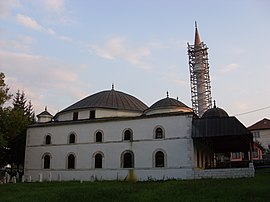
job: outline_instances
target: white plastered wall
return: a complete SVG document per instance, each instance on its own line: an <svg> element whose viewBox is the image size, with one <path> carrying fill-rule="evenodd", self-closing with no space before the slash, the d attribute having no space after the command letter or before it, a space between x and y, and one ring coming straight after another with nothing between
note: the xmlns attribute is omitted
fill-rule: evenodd
<svg viewBox="0 0 270 202"><path fill-rule="evenodd" d="M25 176L31 176L33 180L37 180L39 175L42 174L44 178L48 178L50 172L53 180L60 178L63 180L81 179L88 180L93 176L102 179L123 179L127 176L130 169L125 169L121 168L121 155L124 150L131 150L134 154L134 174L138 180L146 180L150 178L158 179L179 178L185 179L192 178L193 158L193 144L191 136L192 115L183 115L181 116L155 117L142 119L142 118L132 120L100 122L92 122L80 124L70 124L41 127L33 127L28 129L27 140L25 166ZM155 168L153 161L153 153L158 150L162 150L166 153L165 168ZM92 157L94 153L100 151L104 154L103 165L103 169L94 169ZM76 163L75 170L68 170L66 157L70 153L76 154ZM46 153L51 154L51 169L43 169L43 163L42 156ZM165 139L154 139L154 128L160 125L164 130ZM133 142L123 141L123 131L127 128L131 128L133 135ZM103 131L103 143L94 143L94 133L99 130ZM76 136L76 144L68 144L68 135L73 132ZM44 145L44 138L47 133L51 135L52 144L48 145Z"/></svg>

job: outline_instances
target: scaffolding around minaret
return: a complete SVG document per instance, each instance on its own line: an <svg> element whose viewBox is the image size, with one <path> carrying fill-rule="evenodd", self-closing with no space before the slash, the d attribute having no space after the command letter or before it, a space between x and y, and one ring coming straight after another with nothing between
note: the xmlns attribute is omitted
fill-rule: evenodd
<svg viewBox="0 0 270 202"><path fill-rule="evenodd" d="M208 54L207 49L208 51L207 45L202 42L200 42L200 39L196 23L195 26L195 38L194 45L190 45L188 42L188 49L189 63L190 75L191 95L192 107L194 111L194 113L201 117L206 110L212 108L212 102L211 91L209 71Z"/></svg>

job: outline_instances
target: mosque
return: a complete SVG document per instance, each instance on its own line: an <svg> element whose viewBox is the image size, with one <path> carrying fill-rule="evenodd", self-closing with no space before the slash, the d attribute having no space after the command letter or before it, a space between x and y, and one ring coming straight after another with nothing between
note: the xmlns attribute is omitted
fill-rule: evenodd
<svg viewBox="0 0 270 202"><path fill-rule="evenodd" d="M56 181L79 180L83 181L102 180L136 180L140 181L151 180L184 179L243 177L254 177L254 169L251 156L246 165L236 166L228 165L227 155L233 152L242 152L247 155L252 149L252 135L244 125L235 117L231 117L222 109L212 105L207 57L207 47L200 40L198 30L196 25L194 45L188 45L189 60L191 79L192 109L177 99L172 98L168 95L154 103L150 107L134 96L117 90L112 85L111 89L95 93L67 107L53 116L46 109L38 115L38 122L30 126L27 131L24 172L24 178L29 181Z"/></svg>

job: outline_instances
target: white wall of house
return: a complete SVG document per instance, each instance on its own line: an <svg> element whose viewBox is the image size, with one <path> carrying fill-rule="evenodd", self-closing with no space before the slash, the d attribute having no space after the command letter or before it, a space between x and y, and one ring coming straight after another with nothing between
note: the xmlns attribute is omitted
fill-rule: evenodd
<svg viewBox="0 0 270 202"><path fill-rule="evenodd" d="M253 134L256 133L257 131L257 134L255 138L254 135L253 135L254 139L254 141L256 141L260 142L265 149L269 149L270 151L270 129L266 129L262 130L256 130L252 131ZM259 133L259 138L258 136Z"/></svg>
<svg viewBox="0 0 270 202"><path fill-rule="evenodd" d="M39 123L43 123L50 122L52 120L52 116L46 115L44 115L40 117L39 116L38 121Z"/></svg>
<svg viewBox="0 0 270 202"><path fill-rule="evenodd" d="M28 129L25 159L25 176L30 176L34 181L38 180L40 173L47 181L51 175L52 180L74 180L90 180L94 177L98 179L112 180L115 179L125 179L132 169L137 180L158 179L168 179L172 178L181 179L188 179L193 177L192 170L194 165L193 142L191 137L192 115L178 115L174 116L150 117L117 121L90 121L82 123L64 124L50 124L34 126ZM134 153L134 169L121 168L121 154L128 149ZM165 166L161 168L155 168L154 161L154 155L156 151L163 151L165 155ZM94 168L94 162L93 155L97 152L102 152L104 155L102 168ZM67 169L67 157L70 153L74 154L76 158L75 169ZM123 134L125 129L132 129L133 141L123 141ZM51 156L50 169L43 169L43 157L45 153ZM156 127L162 127L165 137L162 139L155 139L154 136ZM103 142L99 143L95 143L95 133L100 130L103 135ZM68 144L68 138L71 133L76 134L76 143L72 144ZM45 145L45 135L51 135L51 144Z"/></svg>
<svg viewBox="0 0 270 202"><path fill-rule="evenodd" d="M101 118L120 117L134 117L139 116L143 113L140 112L132 111L121 110L109 109L96 108L95 111L95 118ZM78 112L78 120L89 119L90 115L90 109L82 109L84 110L71 111L63 112L57 115L56 119L59 121L69 121L73 120L73 114L74 112Z"/></svg>

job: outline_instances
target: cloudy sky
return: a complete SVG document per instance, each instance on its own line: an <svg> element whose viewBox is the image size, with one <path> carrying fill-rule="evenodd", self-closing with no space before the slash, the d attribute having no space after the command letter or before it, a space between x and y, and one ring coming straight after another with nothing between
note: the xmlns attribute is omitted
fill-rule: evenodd
<svg viewBox="0 0 270 202"><path fill-rule="evenodd" d="M28 99L32 101L36 114L40 113L47 106L50 113L54 114L88 95L104 90L110 89L113 82L116 90L122 91L137 97L149 106L158 100L165 97L168 90L170 97L178 98L187 105L191 106L187 49L187 42L192 44L194 40L194 21L197 20L201 40L206 43L209 48L210 75L212 90L212 96L218 106L224 109L231 115L237 115L241 122L248 126L265 117L270 119L270 90L269 86L270 72L270 11L270 2L266 0L227 0L221 1L209 0L199 1L161 0L87 0L0 0L0 71L6 74L6 82L14 93L19 89L24 91ZM265 109L250 113L242 114L263 108Z"/></svg>

